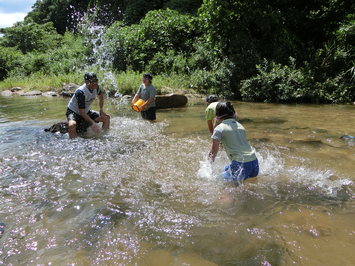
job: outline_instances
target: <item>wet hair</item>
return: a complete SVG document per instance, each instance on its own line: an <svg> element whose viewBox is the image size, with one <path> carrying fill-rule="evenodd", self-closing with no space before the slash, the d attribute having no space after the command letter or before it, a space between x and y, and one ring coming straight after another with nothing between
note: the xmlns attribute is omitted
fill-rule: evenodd
<svg viewBox="0 0 355 266"><path fill-rule="evenodd" d="M87 72L86 74L85 72L84 79L86 81L93 80L91 79L97 80L97 75L95 73L91 72Z"/></svg>
<svg viewBox="0 0 355 266"><path fill-rule="evenodd" d="M215 95L208 95L206 98L206 102L208 103L217 102L219 100L217 96Z"/></svg>
<svg viewBox="0 0 355 266"><path fill-rule="evenodd" d="M143 78L147 79L151 81L153 78L153 76L149 73L145 73L144 75L143 73Z"/></svg>
<svg viewBox="0 0 355 266"><path fill-rule="evenodd" d="M216 116L222 119L233 118L235 115L235 110L233 106L230 102L219 102L216 107Z"/></svg>

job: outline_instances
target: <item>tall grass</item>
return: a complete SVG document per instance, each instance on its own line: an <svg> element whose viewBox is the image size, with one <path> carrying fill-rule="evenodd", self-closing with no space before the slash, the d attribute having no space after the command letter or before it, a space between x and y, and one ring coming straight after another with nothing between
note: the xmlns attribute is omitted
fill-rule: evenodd
<svg viewBox="0 0 355 266"><path fill-rule="evenodd" d="M10 89L14 87L21 87L25 91L38 90L43 92L48 91L53 91L60 92L62 89L64 83L70 83L81 84L83 79L81 73L73 73L57 75L46 75L36 72L30 76L24 77L12 77L8 78L3 81L0 81L0 90Z"/></svg>
<svg viewBox="0 0 355 266"><path fill-rule="evenodd" d="M80 85L84 82L83 78L85 71L81 71L79 72L73 72L68 74L54 75L48 75L38 72L26 77L21 78L19 77L10 77L0 82L0 90L10 89L14 87L21 87L24 91L37 90L44 92L45 91L52 91L61 92L64 83L72 83ZM153 77L153 84L157 89L158 94L177 93L195 93L189 86L189 77L176 74L170 75L158 75ZM122 94L134 94L142 82L142 77L143 73L132 71L127 71L125 72L114 72L113 75L118 85L118 91ZM105 74L104 70L90 70L96 72L101 83L102 86L108 93L113 94L117 91L117 88L106 85L103 81Z"/></svg>
<svg viewBox="0 0 355 266"><path fill-rule="evenodd" d="M185 76L174 74L170 75L157 75L153 77L153 85L156 87L158 94L177 93L193 93L192 89L189 89L189 80ZM143 73L136 72L132 71L127 71L125 72L115 73L115 75L119 89L122 94L134 94L142 82L142 77Z"/></svg>

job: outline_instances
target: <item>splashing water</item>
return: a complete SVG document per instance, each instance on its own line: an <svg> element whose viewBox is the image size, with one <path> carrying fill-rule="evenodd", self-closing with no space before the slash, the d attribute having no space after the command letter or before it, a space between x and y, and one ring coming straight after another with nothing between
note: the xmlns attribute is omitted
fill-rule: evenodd
<svg viewBox="0 0 355 266"><path fill-rule="evenodd" d="M200 166L198 170L197 176L201 178L208 179L206 180L211 180L213 179L213 175L212 166L210 160L207 158L199 162L200 164Z"/></svg>
<svg viewBox="0 0 355 266"><path fill-rule="evenodd" d="M86 67L86 69L98 69L104 73L104 77L101 79L100 83L102 87L105 91L115 92L112 96L119 97L123 97L119 90L118 84L116 80L114 75L111 70L112 68L113 59L112 52L110 52L110 47L105 40L104 36L106 31L106 27L98 23L100 23L98 18L107 14L102 14L103 9L97 9L93 7L85 13L81 14L77 12L73 11L73 19L77 19L78 30L84 37L85 35L86 42L92 49L92 54L89 59L89 63Z"/></svg>

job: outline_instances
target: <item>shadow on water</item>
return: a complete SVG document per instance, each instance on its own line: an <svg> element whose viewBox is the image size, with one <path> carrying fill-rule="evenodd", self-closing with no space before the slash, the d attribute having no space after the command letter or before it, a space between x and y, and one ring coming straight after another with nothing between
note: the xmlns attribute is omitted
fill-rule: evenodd
<svg viewBox="0 0 355 266"><path fill-rule="evenodd" d="M287 121L288 120L277 117L267 117L263 118L253 118L255 119L249 118L243 118L239 119L239 122L243 124L253 123L256 124L283 124L287 122Z"/></svg>

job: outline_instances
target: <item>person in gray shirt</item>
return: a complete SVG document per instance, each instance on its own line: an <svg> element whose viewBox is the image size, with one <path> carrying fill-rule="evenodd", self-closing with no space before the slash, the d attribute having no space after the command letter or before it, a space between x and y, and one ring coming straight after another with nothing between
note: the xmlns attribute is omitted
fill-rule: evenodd
<svg viewBox="0 0 355 266"><path fill-rule="evenodd" d="M153 78L151 74L145 73L147 74L143 74L143 78L142 79L143 83L140 86L137 92L132 100L132 104L133 104L140 99L144 100L146 102L140 107L141 109L141 115L143 119L152 120L150 121L156 120L156 102L155 104L156 91L155 87L152 84L152 80Z"/></svg>

